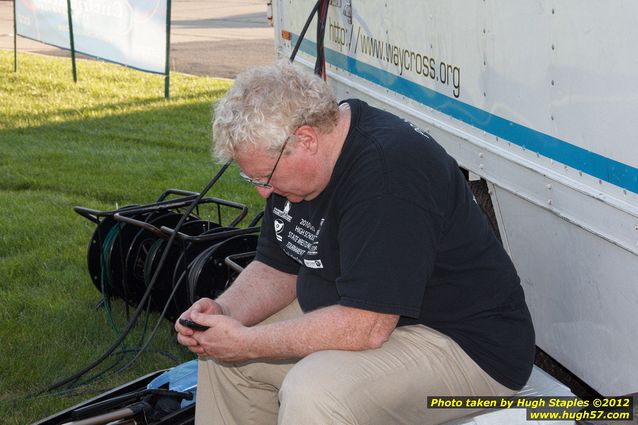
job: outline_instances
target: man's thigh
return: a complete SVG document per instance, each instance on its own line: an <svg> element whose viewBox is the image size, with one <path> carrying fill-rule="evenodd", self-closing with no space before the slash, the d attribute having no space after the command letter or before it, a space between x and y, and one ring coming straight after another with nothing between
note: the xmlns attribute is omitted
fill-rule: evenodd
<svg viewBox="0 0 638 425"><path fill-rule="evenodd" d="M515 393L491 378L450 338L428 327L417 325L397 328L392 334L389 340L379 349L355 352L345 351L326 351L314 353L298 362L287 374L279 394L280 401L279 424L303 423L308 424L321 423L376 424L434 424L473 413L469 410L427 409L427 397L438 395L473 396L505 396Z"/></svg>

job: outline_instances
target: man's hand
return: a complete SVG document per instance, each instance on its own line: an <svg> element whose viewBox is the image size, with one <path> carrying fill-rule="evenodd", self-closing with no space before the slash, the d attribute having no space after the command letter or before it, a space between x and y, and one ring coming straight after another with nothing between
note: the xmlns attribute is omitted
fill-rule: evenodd
<svg viewBox="0 0 638 425"><path fill-rule="evenodd" d="M220 361L235 363L242 362L256 358L250 350L251 340L251 329L243 325L238 321L228 316L205 314L194 311L191 314L191 320L203 325L210 326L208 330L201 332L194 332L191 338L197 342L198 354L211 356Z"/></svg>
<svg viewBox="0 0 638 425"><path fill-rule="evenodd" d="M216 302L208 298L202 298L194 303L191 307L180 316L180 319L189 319L196 322L198 321L192 317L192 313L208 315L224 315L222 306ZM200 355L205 355L205 351L199 344L197 340L193 338L194 334L199 332L184 326L179 323L178 319L175 324L175 329L177 332L177 339L179 343L185 346L194 353Z"/></svg>

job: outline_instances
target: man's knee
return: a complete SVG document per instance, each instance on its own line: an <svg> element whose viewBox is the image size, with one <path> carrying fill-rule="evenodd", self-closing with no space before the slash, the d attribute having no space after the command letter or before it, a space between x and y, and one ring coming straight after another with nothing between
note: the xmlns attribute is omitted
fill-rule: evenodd
<svg viewBox="0 0 638 425"><path fill-rule="evenodd" d="M288 402L296 404L308 404L321 403L324 397L336 397L332 394L333 386L329 382L325 382L325 375L322 376L320 366L311 361L311 355L293 367L287 374L283 382L279 392L280 402Z"/></svg>
<svg viewBox="0 0 638 425"><path fill-rule="evenodd" d="M351 390L343 380L334 379L326 373L326 368L321 366L320 361L314 361L317 353L314 353L301 361L290 370L286 376L279 391L280 409L280 420L285 423L295 423L292 419L308 421L312 418L312 423L320 423L330 418L329 422L323 423L354 423L347 418L353 416L345 403Z"/></svg>

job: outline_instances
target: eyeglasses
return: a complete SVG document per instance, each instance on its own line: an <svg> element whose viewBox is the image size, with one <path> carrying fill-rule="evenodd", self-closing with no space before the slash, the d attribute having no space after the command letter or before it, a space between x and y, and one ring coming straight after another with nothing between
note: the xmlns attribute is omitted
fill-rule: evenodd
<svg viewBox="0 0 638 425"><path fill-rule="evenodd" d="M270 182L275 171L279 163L288 142L293 135L287 137L278 156L274 166L265 183L252 178L248 176L242 171L239 172L240 177L249 183L253 184L254 186L266 189L272 189L273 187Z"/></svg>

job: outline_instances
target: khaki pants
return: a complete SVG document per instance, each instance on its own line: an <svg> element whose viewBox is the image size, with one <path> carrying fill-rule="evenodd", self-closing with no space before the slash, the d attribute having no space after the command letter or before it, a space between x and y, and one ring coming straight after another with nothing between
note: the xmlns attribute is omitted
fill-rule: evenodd
<svg viewBox="0 0 638 425"><path fill-rule="evenodd" d="M242 425L273 424L288 425L371 424L387 425L398 424L435 424L477 412L469 409L427 409L427 396L508 396L516 393L491 378L450 338L426 326L415 325L400 327L394 330L389 340L379 349L360 351L339 351L333 350L316 352L298 361L256 361L238 365L222 364L209 358L200 360L197 392L196 425ZM297 317L302 314L297 302L293 303L267 320L269 322Z"/></svg>

